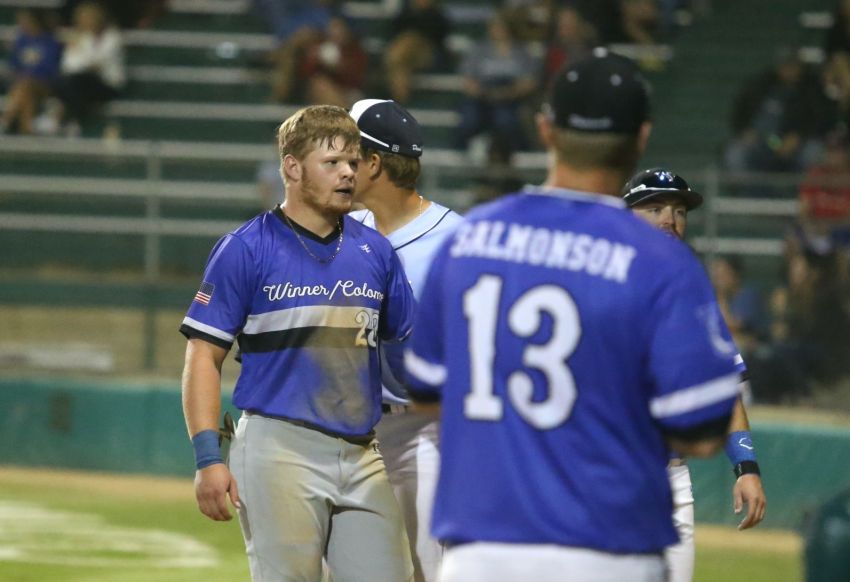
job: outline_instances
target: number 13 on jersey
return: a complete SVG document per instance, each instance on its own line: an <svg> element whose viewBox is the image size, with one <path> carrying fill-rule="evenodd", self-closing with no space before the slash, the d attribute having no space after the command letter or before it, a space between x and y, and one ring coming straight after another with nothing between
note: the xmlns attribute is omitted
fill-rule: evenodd
<svg viewBox="0 0 850 582"><path fill-rule="evenodd" d="M522 351L523 368L512 372L507 379L507 394L511 404L521 417L533 427L543 430L555 428L567 420L571 414L576 397L575 381L566 361L577 347L581 334L579 313L574 300L566 290L559 286L546 284L534 287L525 292L508 308L506 327L508 332L519 338L530 338L538 331L543 321L543 313L548 314L553 321L551 337L543 344L526 344ZM495 394L493 372L498 342L499 318L503 279L494 275L483 275L463 295L463 307L468 326L471 390L464 400L464 413L469 420L496 421L502 418L504 411L503 399ZM546 399L533 401L534 390L533 380L524 369L535 368L544 374L546 386Z"/></svg>

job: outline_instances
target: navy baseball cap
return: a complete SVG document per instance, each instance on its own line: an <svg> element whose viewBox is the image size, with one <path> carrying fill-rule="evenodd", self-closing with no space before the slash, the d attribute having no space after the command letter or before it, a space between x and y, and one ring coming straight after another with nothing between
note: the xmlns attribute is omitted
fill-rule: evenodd
<svg viewBox="0 0 850 582"><path fill-rule="evenodd" d="M404 156L417 158L422 155L423 136L421 128L416 119L405 109L392 100L364 99L353 104L350 110L350 114L357 124L360 130L362 146Z"/></svg>
<svg viewBox="0 0 850 582"><path fill-rule="evenodd" d="M614 54L603 48L597 48L587 57L565 67L554 78L548 105L554 124L559 128L592 133L606 133L637 134L642 123L650 119L650 103L648 85L634 62L624 57Z"/></svg>

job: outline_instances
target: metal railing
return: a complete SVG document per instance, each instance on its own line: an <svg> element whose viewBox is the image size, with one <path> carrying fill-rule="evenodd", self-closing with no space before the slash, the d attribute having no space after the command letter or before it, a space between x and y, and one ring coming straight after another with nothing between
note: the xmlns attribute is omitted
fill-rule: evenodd
<svg viewBox="0 0 850 582"><path fill-rule="evenodd" d="M214 238L237 227L242 220L217 220L205 218L173 218L163 214L163 204L174 201L227 204L243 208L259 208L259 196L254 182L165 179L163 169L167 164L186 163L196 165L249 164L252 168L273 158L272 145L235 145L183 142L123 140L116 141L5 137L0 142L0 164L21 159L70 161L87 159L104 164L118 160L132 160L144 165L144 176L137 178L102 177L95 168L90 175L47 176L17 171L0 175L0 194L26 195L30 202L41 196L81 196L142 201L144 210L137 216L121 216L70 214L45 211L18 211L12 208L0 213L0 230L27 233L81 233L99 235L135 235L144 240L144 253L140 269L145 284L154 288L162 283L162 241L163 237ZM781 235L769 237L750 237L724 234L725 216L791 220L799 212L795 195L801 176L754 174L731 176L710 167L696 173L685 173L707 200L701 212L702 234L690 240L697 250L710 256L718 252L763 257L779 257L784 249ZM477 178L492 178L495 169L470 163L466 156L450 150L429 150L423 157L422 191L432 197L463 210L471 200L459 182ZM509 174L531 183L540 181L545 174L546 156L538 152L517 155ZM154 368L154 323L157 307L152 303L146 307L145 328L145 368ZM748 192L756 188L773 188L793 193L782 198L749 197ZM445 186L455 180L458 187Z"/></svg>

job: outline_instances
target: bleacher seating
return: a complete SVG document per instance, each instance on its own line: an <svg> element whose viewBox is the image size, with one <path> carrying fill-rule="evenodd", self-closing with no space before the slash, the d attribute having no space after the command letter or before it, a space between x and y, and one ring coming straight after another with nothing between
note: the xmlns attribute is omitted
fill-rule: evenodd
<svg viewBox="0 0 850 582"><path fill-rule="evenodd" d="M158 192L180 192L179 181L188 181L185 191L199 190L199 181L234 192L234 203L164 198L156 212L164 219L240 220L258 208L251 199L256 163L274 157L274 128L298 104L280 105L269 102L269 75L257 64L274 41L250 12L248 0L172 0L170 12L151 29L126 32L129 84L125 95L105 108L99 121L86 127L80 147L93 149L90 155L42 154L38 145L15 152L12 147L0 156L0 211L143 218L149 210L143 196L106 196L107 191L123 192L151 179L153 162ZM717 148L726 135L728 106L741 81L769 60L777 43L792 40L799 29L797 1L774 0L755 10L749 1L715 0L714 14L676 38L673 57L660 71L649 73L654 89L654 135L644 163L670 165L683 174L696 173L695 184L703 187L701 169L715 161ZM461 208L471 200L457 196L469 187L475 173L468 160L448 148L457 119L455 110L461 81L450 69L419 76L412 110L427 130L424 190L431 197ZM145 242L138 237L116 237L112 261L98 254L94 235L58 234L35 248L10 231L0 233L0 245L14 250L16 265L32 264L33 257L49 253L56 261L73 260L91 266L139 265ZM496 0L466 0L445 3L456 26L451 45L460 52L482 34ZM346 2L346 9L378 67L388 20L383 1ZM197 271L214 236L203 238L166 237L162 261L163 269ZM722 234L741 232L776 238L785 219L763 220L759 232L753 230L747 217L725 216ZM9 40L16 5L59 5L58 0L0 0L0 41ZM70 189L64 196L23 180L48 175L111 181L103 183L65 181ZM530 181L539 180L545 159L538 153L518 157ZM99 142L106 125L120 126L121 144ZM196 144L200 152L221 151L227 153L192 159L183 154ZM150 142L189 142L160 146L158 155L145 155ZM85 253L71 252L85 239ZM694 221L697 233L704 228L699 217ZM16 178L3 187L3 175ZM98 192L85 195L86 184Z"/></svg>

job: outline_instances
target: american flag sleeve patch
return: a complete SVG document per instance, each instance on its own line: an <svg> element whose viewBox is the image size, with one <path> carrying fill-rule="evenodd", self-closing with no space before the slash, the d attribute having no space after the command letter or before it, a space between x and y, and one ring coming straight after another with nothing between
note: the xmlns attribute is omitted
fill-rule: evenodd
<svg viewBox="0 0 850 582"><path fill-rule="evenodd" d="M204 305L208 305L211 301L215 286L209 282L203 281L199 289L194 297L194 301Z"/></svg>

